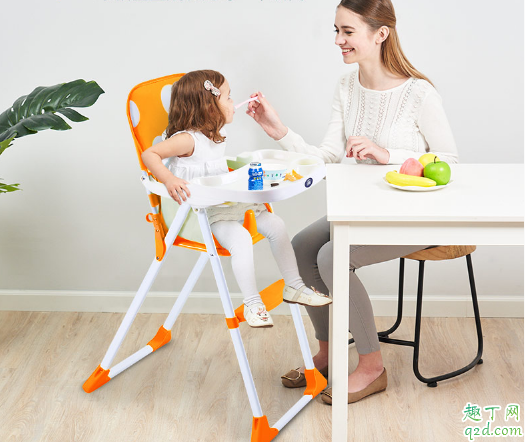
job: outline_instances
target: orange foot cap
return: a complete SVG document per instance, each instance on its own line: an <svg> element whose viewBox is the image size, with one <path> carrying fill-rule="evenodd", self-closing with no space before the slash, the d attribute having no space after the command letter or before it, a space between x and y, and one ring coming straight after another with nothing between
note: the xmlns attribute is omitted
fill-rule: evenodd
<svg viewBox="0 0 525 442"><path fill-rule="evenodd" d="M167 343L171 340L171 330L167 330L162 326L161 326L158 331L156 335L148 344L153 350L154 351L161 347Z"/></svg>
<svg viewBox="0 0 525 442"><path fill-rule="evenodd" d="M109 373L109 369L104 370L100 365L97 368L83 385L83 388L86 393L90 393L106 383L111 379L108 375Z"/></svg>
<svg viewBox="0 0 525 442"><path fill-rule="evenodd" d="M307 386L305 390L304 395L311 395L315 397L326 387L327 381L321 373L315 368L313 369L305 369L305 377L307 382Z"/></svg>
<svg viewBox="0 0 525 442"><path fill-rule="evenodd" d="M274 439L277 435L279 431L278 429L269 427L267 418L264 414L262 417L253 417L252 429L251 442L269 442Z"/></svg>

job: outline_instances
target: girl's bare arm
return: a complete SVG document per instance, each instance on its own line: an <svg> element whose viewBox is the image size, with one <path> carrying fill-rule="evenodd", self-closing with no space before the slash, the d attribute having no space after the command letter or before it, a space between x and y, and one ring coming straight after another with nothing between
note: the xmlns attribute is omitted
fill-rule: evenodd
<svg viewBox="0 0 525 442"><path fill-rule="evenodd" d="M191 195L186 186L188 182L180 178L174 176L162 162L163 159L175 156L191 156L194 149L194 139L189 133L181 133L152 146L142 153L141 158L145 165L156 178L165 185L169 193L175 201L181 204L181 200L185 201Z"/></svg>

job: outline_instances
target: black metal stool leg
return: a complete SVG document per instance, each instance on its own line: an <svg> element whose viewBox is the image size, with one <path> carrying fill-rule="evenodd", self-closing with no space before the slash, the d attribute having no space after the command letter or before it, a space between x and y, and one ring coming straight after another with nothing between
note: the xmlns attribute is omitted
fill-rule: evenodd
<svg viewBox="0 0 525 442"><path fill-rule="evenodd" d="M477 364L483 362L481 358L483 347L483 339L478 305L470 254L466 257L473 304L476 326L478 341L478 349L477 354L473 361L467 365L457 370L441 375L430 378L426 378L421 375L419 371L419 351L421 314L423 287L423 277L424 261L420 261L420 268L418 286L418 293L416 319L416 326L414 346L414 350L413 369L416 376L420 381L426 383L430 387L437 387L437 382L457 376L471 369Z"/></svg>
<svg viewBox="0 0 525 442"><path fill-rule="evenodd" d="M420 335L422 308L423 285L424 275L424 267L425 261L419 261L419 267L418 284L416 310L414 340L413 367L414 373L419 380L423 382L427 382L429 387L436 387L438 384L431 379L427 379L422 376L419 371L419 357Z"/></svg>
<svg viewBox="0 0 525 442"><path fill-rule="evenodd" d="M469 281L471 290L471 298L472 296L474 314L478 341L478 349L476 357L473 362L476 361L477 364L483 364L483 359L481 358L483 351L483 338L478 303L473 270L471 256L470 254L466 256L466 258L469 277Z"/></svg>
<svg viewBox="0 0 525 442"><path fill-rule="evenodd" d="M405 258L400 258L399 282L398 291L398 306L397 317L395 323L387 330L378 332L378 336L381 342L391 342L384 339L388 339L390 333L394 332L398 328L402 321L403 305L404 279ZM348 345L352 344L355 340L351 337L348 342ZM392 341L397 341L396 339Z"/></svg>
<svg viewBox="0 0 525 442"><path fill-rule="evenodd" d="M398 290L398 308L397 317L395 323L387 330L378 332L378 335L382 337L388 337L388 335L396 330L400 325L402 320L403 302L404 281L404 277L405 259L400 257L399 285Z"/></svg>
<svg viewBox="0 0 525 442"><path fill-rule="evenodd" d="M469 253L466 257L476 327L478 344L477 354L471 363L457 370L441 375L430 378L426 378L422 376L419 370L419 353L421 324L424 272L424 265L425 261L419 261L418 289L417 294L415 326L414 341L394 339L387 336L398 328L402 319L402 311L404 276L404 258L401 258L400 267L400 271L398 305L398 315L396 321L390 329L378 333L378 337L380 342L398 345L410 346L414 348L413 359L413 370L415 375L421 382L426 383L430 387L437 387L437 382L457 376L471 369L477 364L482 364L483 360L481 358L483 350L483 338L473 270L471 256ZM349 344L353 343L354 339L349 339Z"/></svg>

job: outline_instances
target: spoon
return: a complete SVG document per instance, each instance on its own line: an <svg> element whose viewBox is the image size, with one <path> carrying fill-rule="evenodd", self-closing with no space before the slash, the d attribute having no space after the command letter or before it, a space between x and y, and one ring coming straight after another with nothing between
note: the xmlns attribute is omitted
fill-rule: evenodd
<svg viewBox="0 0 525 442"><path fill-rule="evenodd" d="M257 95L256 97L252 97L234 106L235 108L236 110L245 104L249 103L249 102L257 100L259 98ZM264 95L261 96L265 97Z"/></svg>

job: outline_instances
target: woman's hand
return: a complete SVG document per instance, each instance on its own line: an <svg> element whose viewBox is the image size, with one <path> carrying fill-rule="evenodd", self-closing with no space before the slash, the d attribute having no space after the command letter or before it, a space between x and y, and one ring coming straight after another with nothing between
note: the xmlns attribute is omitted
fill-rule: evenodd
<svg viewBox="0 0 525 442"><path fill-rule="evenodd" d="M186 201L187 197L191 196L189 191L186 185L190 183L180 178L174 176L170 178L164 183L170 195L177 203L182 204L181 200Z"/></svg>
<svg viewBox="0 0 525 442"><path fill-rule="evenodd" d="M287 127L282 123L276 111L264 97L260 91L251 95L251 97L258 97L258 101L253 101L248 104L248 109L245 113L253 118L263 129L269 136L275 140L278 140L284 137L288 131Z"/></svg>
<svg viewBox="0 0 525 442"><path fill-rule="evenodd" d="M385 149L378 146L365 136L361 136L357 137L349 137L347 141L346 150L346 156L352 158L363 160L367 158L375 159L379 164L388 164L390 156L389 152Z"/></svg>

